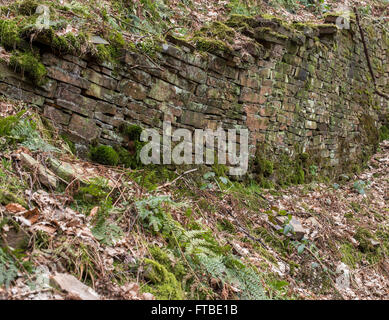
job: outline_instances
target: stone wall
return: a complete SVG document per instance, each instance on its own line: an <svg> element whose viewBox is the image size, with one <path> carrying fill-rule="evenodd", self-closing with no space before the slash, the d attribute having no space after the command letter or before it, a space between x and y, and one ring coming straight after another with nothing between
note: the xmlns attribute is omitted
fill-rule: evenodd
<svg viewBox="0 0 389 320"><path fill-rule="evenodd" d="M81 144L97 139L104 144L115 144L122 140L116 129L123 122L139 124L144 127L161 127L164 120L171 121L174 127L216 129L220 124L225 128L248 128L250 132L250 151L253 156L257 149L265 146L274 159L281 154L310 153L323 168L343 168L370 155L377 143L377 131L379 116L388 112L388 100L375 94L359 34L354 22L349 30L339 30L333 25L326 24L321 26L299 25L293 30L284 26L281 22L262 19L253 33L247 35L255 39L258 45L242 44L241 49L234 52L218 51L211 53L198 52L189 44L171 37L167 43L161 44L161 49L152 60L144 54L126 52L118 69L107 63L98 65L92 61L73 56L55 56L42 47L42 59L48 71L48 82L42 87L36 87L1 64L0 93L40 106L44 115L54 120L58 127L74 141ZM378 85L382 91L388 92L389 65L388 61L389 37L378 25L366 27L369 49Z"/></svg>

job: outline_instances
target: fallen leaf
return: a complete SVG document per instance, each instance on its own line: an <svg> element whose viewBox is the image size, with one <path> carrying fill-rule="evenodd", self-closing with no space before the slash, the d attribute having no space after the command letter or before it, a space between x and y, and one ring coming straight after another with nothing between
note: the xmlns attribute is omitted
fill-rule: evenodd
<svg viewBox="0 0 389 320"><path fill-rule="evenodd" d="M12 213L17 213L22 212L27 210L24 207L17 203L10 203L4 208L8 209L6 210Z"/></svg>
<svg viewBox="0 0 389 320"><path fill-rule="evenodd" d="M33 228L34 230L39 231L43 231L49 234L54 234L56 232L56 228L50 226L44 225L35 225Z"/></svg>
<svg viewBox="0 0 389 320"><path fill-rule="evenodd" d="M93 208L92 208L90 212L90 215L89 215L91 218L94 217L97 213L99 209L99 207L97 206Z"/></svg>
<svg viewBox="0 0 389 320"><path fill-rule="evenodd" d="M39 218L39 210L36 206L35 208L24 213L24 217L27 219L33 224L37 222Z"/></svg>

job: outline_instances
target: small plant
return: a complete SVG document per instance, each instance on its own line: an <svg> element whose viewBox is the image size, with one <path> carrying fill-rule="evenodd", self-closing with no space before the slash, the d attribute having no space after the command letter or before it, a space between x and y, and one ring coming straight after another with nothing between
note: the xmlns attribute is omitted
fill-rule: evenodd
<svg viewBox="0 0 389 320"><path fill-rule="evenodd" d="M22 119L22 117L26 111L24 110L15 115L7 117L0 119L0 136L4 136L10 142L16 142L27 148L32 151L53 152L57 152L61 151L45 141L37 129L36 123L28 118Z"/></svg>
<svg viewBox="0 0 389 320"><path fill-rule="evenodd" d="M360 180L356 181L353 185L353 187L359 194L364 195L366 194L365 189L367 185L364 181Z"/></svg>
<svg viewBox="0 0 389 320"><path fill-rule="evenodd" d="M227 186L230 182L230 180L226 177L225 176L221 176L217 177L215 172L211 171L204 174L203 177L207 182L200 187L201 190L210 189L212 189L214 186L213 182L214 183L218 186L219 190L221 190L222 191L224 186Z"/></svg>
<svg viewBox="0 0 389 320"><path fill-rule="evenodd" d="M110 205L103 206L99 210L95 227L91 230L96 239L105 245L109 246L113 246L119 240L123 237L123 230L115 223L106 221L109 214L109 209Z"/></svg>
<svg viewBox="0 0 389 320"><path fill-rule="evenodd" d="M82 200L88 204L96 204L105 203L111 199L109 197L107 200L108 194L107 189L108 185L108 181L103 178L99 177L97 178L93 178L90 180L88 185L79 189L79 194L82 198Z"/></svg>
<svg viewBox="0 0 389 320"><path fill-rule="evenodd" d="M0 286L6 285L4 286L8 287L13 280L17 277L18 273L18 268L16 263L14 259L5 249L1 248L0 249Z"/></svg>
<svg viewBox="0 0 389 320"><path fill-rule="evenodd" d="M136 207L139 213L139 216L144 223L149 227L152 227L155 232L157 232L161 230L164 223L166 219L165 213L162 207L163 204L166 203L173 204L172 200L166 196L159 196L157 197L151 197L147 199L138 201L135 204Z"/></svg>

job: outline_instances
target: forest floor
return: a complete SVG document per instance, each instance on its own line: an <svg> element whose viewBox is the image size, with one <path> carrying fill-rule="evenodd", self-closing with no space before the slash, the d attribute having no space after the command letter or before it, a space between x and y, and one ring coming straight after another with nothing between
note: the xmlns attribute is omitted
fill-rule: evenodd
<svg viewBox="0 0 389 320"><path fill-rule="evenodd" d="M310 183L287 188L266 190L232 181L213 168L201 173L196 172L180 175L175 171L158 168L136 170L108 167L77 159L53 129L42 124L38 115L30 108L18 121L30 121L34 138L30 141L21 131L15 139L15 130L3 136L0 145L0 228L1 238L0 297L4 299L60 299L97 297L103 299L221 299L252 298L271 299L388 299L389 292L389 141L384 141L361 174L343 177L343 183ZM17 102L3 99L0 104L3 120L26 107ZM47 150L48 145L59 149L43 152L35 147ZM285 223L277 225L279 218L287 219ZM53 179L57 181L55 188L50 185ZM62 161L53 165L52 158ZM289 220L296 230L288 228ZM13 122L18 129L21 122ZM65 278L71 274L76 278Z"/></svg>

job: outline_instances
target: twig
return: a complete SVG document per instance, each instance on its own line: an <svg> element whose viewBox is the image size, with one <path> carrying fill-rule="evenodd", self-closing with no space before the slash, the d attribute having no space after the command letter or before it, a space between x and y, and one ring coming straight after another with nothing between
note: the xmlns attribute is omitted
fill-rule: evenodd
<svg viewBox="0 0 389 320"><path fill-rule="evenodd" d="M51 287L49 288L47 288L39 290L32 291L17 295L13 297L13 299L17 299L20 298L33 294L35 294L43 292L51 291L55 291L55 289Z"/></svg>
<svg viewBox="0 0 389 320"><path fill-rule="evenodd" d="M158 187L157 190L164 188L173 184L178 180L182 178L184 176L190 173L198 170L198 168L194 168L196 169L192 169L185 172L178 177L173 180L174 181L168 182Z"/></svg>
<svg viewBox="0 0 389 320"><path fill-rule="evenodd" d="M237 225L241 230L244 234L252 240L256 241L260 243L264 249L268 250L267 246L263 243L262 239L253 237L243 226L241 226L239 222L236 218L230 211L229 209L226 209L227 213L234 218L234 220Z"/></svg>

